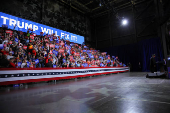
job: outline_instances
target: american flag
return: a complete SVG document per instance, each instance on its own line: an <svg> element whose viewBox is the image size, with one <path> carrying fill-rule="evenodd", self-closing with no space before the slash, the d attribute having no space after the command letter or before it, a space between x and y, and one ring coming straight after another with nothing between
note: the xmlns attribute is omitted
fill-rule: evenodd
<svg viewBox="0 0 170 113"><path fill-rule="evenodd" d="M30 35L30 38L33 39L34 39L34 35Z"/></svg>
<svg viewBox="0 0 170 113"><path fill-rule="evenodd" d="M65 44L62 40L60 44L61 45L63 46Z"/></svg>
<svg viewBox="0 0 170 113"><path fill-rule="evenodd" d="M107 54L107 52L103 52L100 54L105 55Z"/></svg>
<svg viewBox="0 0 170 113"><path fill-rule="evenodd" d="M27 49L27 45L26 47L24 44L23 49Z"/></svg>
<svg viewBox="0 0 170 113"><path fill-rule="evenodd" d="M79 56L81 54L77 53L74 53L75 56Z"/></svg>
<svg viewBox="0 0 170 113"><path fill-rule="evenodd" d="M43 79L45 76L48 77L48 75L60 75L69 74L71 75L79 73L83 73L85 74L91 72L89 73L94 72L98 72L102 71L103 73L103 71L107 72L109 71L113 71L117 70L115 68L111 69L104 69L102 68L101 70L101 68L97 70L91 69L83 70L79 69L75 70L77 69L71 70L73 69L69 69L69 71L64 71L66 70L61 71L55 70L57 71L45 72L41 72L41 70L37 70L35 73L31 72L31 69L29 72L25 73L21 73L17 74L19 73L11 74L0 74L0 78L5 78L16 77L16 80L18 76L19 77L18 79L19 81L20 77L24 77L33 76L31 77L38 76L42 76ZM30 62L27 62L27 66L30 67L31 63L30 65ZM122 70L126 70L129 68L124 67L126 68L119 69L121 70L124 71ZM89 65L86 63L82 64L86 67ZM100 65L103 67L104 65L101 63ZM84 62L86 62L85 60Z"/></svg>
<svg viewBox="0 0 170 113"><path fill-rule="evenodd" d="M70 59L73 59L73 56L70 56Z"/></svg>
<svg viewBox="0 0 170 113"><path fill-rule="evenodd" d="M59 49L60 54L61 53L64 53L64 49Z"/></svg>
<svg viewBox="0 0 170 113"><path fill-rule="evenodd" d="M55 45L54 44L50 44L51 49L52 48L55 48Z"/></svg>
<svg viewBox="0 0 170 113"><path fill-rule="evenodd" d="M11 30L6 30L6 33L12 34L14 32Z"/></svg>
<svg viewBox="0 0 170 113"><path fill-rule="evenodd" d="M71 50L71 46L68 46L69 50Z"/></svg>
<svg viewBox="0 0 170 113"><path fill-rule="evenodd" d="M35 64L38 64L39 63L39 59L36 59L35 62Z"/></svg>
<svg viewBox="0 0 170 113"><path fill-rule="evenodd" d="M12 41L9 41L9 44L12 44Z"/></svg>
<svg viewBox="0 0 170 113"><path fill-rule="evenodd" d="M36 36L36 33L33 33L34 36Z"/></svg>
<svg viewBox="0 0 170 113"><path fill-rule="evenodd" d="M15 42L18 42L20 40L17 38L15 38Z"/></svg>

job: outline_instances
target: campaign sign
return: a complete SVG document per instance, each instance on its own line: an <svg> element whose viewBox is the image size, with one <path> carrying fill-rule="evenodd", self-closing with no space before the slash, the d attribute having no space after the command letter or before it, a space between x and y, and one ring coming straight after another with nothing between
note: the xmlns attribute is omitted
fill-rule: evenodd
<svg viewBox="0 0 170 113"><path fill-rule="evenodd" d="M64 39L66 40L70 40L68 41L81 44L84 42L84 37L79 35L78 35L68 32L58 29L51 27L38 23L24 19L14 16L4 13L0 12L0 26L5 25L7 25L9 29L12 29L24 32L27 32L28 29L32 29L34 34L35 32L38 35L42 35L43 32L43 35L48 34L53 35L51 34L55 34L55 36L59 36Z"/></svg>

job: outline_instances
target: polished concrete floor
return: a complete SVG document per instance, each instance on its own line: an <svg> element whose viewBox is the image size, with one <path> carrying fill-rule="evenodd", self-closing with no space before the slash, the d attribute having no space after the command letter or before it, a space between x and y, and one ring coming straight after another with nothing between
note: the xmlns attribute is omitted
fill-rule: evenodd
<svg viewBox="0 0 170 113"><path fill-rule="evenodd" d="M25 85L21 87L0 87L0 113L170 113L170 79L154 78L145 78L146 73L140 72L142 73L134 72L128 72L126 73L122 73L102 76L72 80L61 81L45 83L38 83Z"/></svg>

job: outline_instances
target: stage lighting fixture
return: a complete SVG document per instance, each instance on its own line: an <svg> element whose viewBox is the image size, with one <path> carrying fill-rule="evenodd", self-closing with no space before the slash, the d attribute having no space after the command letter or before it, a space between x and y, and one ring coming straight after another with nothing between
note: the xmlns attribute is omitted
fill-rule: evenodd
<svg viewBox="0 0 170 113"><path fill-rule="evenodd" d="M128 23L129 22L125 19L122 20L122 25L127 25Z"/></svg>
<svg viewBox="0 0 170 113"><path fill-rule="evenodd" d="M166 58L169 60L170 60L170 57Z"/></svg>

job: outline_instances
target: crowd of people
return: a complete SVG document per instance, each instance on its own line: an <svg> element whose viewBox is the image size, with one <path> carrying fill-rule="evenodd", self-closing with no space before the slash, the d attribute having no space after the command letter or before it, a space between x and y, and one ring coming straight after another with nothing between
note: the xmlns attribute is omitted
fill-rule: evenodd
<svg viewBox="0 0 170 113"><path fill-rule="evenodd" d="M53 68L60 67L64 67L62 68L71 67L100 67L121 66L126 66L120 62L117 56L116 57L108 55L107 54L106 52L101 52L87 46L83 44L78 44L70 42L67 40L61 39L60 36L54 36L54 34L50 35L46 34L45 36L41 31L40 35L36 35L30 28L27 32L17 31L1 27L0 30L0 67L4 68L8 67L13 68L32 68L53 67Z"/></svg>

